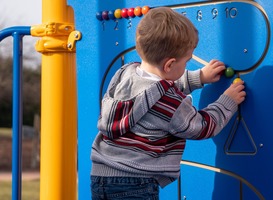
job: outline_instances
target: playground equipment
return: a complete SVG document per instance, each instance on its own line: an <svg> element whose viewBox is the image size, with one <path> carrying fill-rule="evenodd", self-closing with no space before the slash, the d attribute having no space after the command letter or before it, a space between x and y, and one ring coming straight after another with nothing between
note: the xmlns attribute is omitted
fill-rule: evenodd
<svg viewBox="0 0 273 200"><path fill-rule="evenodd" d="M272 161L273 150L271 146L272 136L272 121L270 115L273 110L272 102L273 96L273 89L269 85L273 77L272 68L272 30L271 23L273 19L273 2L264 0L252 1L248 0L236 1L210 1L188 0L181 2L174 0L164 1L116 1L104 0L93 2L85 0L80 1L74 0L48 0L43 2L43 12L42 25L28 27L23 34L42 38L37 43L36 48L42 55L42 102L41 145L41 188L40 199L72 199L87 199L91 198L89 177L91 166L90 156L91 144L97 133L96 125L99 114L100 100L113 73L123 64L132 61L140 61L134 49L134 38L136 26L143 15L154 7L167 6L185 15L192 21L199 31L200 41L188 66L189 69L196 69L200 67L211 59L216 58L223 61L226 65L234 70L234 76L227 78L223 76L219 82L211 85L206 85L203 89L193 93L193 102L196 107L201 108L215 100L234 79L238 77L244 80L246 85L247 99L241 106L237 114L220 135L212 139L201 141L189 141L181 165L181 178L160 191L160 199L191 199L195 200L224 199L273 199L271 188L273 184ZM19 185L13 187L13 199L20 199L20 173L14 169L13 181L17 180ZM18 125L18 135L20 139L20 113L13 113L19 119L13 122L14 127ZM20 43L21 33L14 33L15 43ZM0 39L4 37L4 32L0 32ZM21 146L14 141L14 146ZM144 9L144 13L139 12Z"/></svg>

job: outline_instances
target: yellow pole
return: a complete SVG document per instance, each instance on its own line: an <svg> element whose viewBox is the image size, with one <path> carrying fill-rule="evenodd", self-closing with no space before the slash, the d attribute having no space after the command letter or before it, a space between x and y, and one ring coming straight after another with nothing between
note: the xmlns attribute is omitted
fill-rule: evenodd
<svg viewBox="0 0 273 200"><path fill-rule="evenodd" d="M77 179L77 137L76 86L75 53L68 52L55 47L59 45L58 41L64 41L68 38L62 35L62 31L68 31L59 24L74 24L74 19L72 7L67 6L66 0L43 0L42 5L42 18L43 24L49 24L46 29L46 34L43 38L45 50L42 54L42 74L41 111L41 148L40 187L40 200L73 200L77 199L77 189L76 185ZM51 29L58 33L50 32Z"/></svg>

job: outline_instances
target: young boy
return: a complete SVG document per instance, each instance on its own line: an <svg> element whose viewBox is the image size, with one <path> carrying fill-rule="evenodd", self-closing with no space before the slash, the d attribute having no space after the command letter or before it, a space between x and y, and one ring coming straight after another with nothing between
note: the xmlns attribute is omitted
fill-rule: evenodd
<svg viewBox="0 0 273 200"><path fill-rule="evenodd" d="M236 111L239 104L245 99L245 95L243 82L233 84L220 96L218 100L199 111L192 105L191 97L185 96L198 88L202 88L203 84L215 82L220 79L220 72L226 69L222 62L214 60L200 70L192 71L185 70L186 64L192 57L192 53L198 42L198 33L192 23L184 16L168 8L152 8L143 18L138 25L136 36L136 49L141 59L141 63L129 63L116 72L110 83L107 91L102 101L101 115L98 122L99 132L93 144L91 157L92 161L91 186L93 199L110 199L114 200L121 199L159 199L159 186L163 187L177 179L180 173L180 163L187 139L199 140L212 137L218 134L228 122Z"/></svg>

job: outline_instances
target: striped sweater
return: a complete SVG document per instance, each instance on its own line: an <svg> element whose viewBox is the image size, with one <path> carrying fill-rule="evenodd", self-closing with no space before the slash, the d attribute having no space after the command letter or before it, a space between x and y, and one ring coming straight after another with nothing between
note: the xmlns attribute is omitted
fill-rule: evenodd
<svg viewBox="0 0 273 200"><path fill-rule="evenodd" d="M109 85L106 93L102 101L102 106L101 113L98 123L99 132L92 146L91 158L92 160L92 168L91 175L98 176L118 176L141 177L152 177L156 179L162 188L163 187L175 180L179 175L180 171L180 162L186 143L186 139L200 140L212 137L219 133L237 110L237 104L229 97L225 95L221 95L219 99L202 110L197 110L192 105L191 98L185 95L191 93L194 89L202 88L200 81L200 70L192 71L185 71L184 75L178 80L174 82L163 80L152 80L141 77L135 72L140 63L131 63L124 66L116 72Z"/></svg>

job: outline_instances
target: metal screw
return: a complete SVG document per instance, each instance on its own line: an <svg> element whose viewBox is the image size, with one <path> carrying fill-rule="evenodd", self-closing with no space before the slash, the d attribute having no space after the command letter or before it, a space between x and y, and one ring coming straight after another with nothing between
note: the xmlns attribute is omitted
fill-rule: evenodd
<svg viewBox="0 0 273 200"><path fill-rule="evenodd" d="M249 51L246 49L245 48L243 52L246 53Z"/></svg>
<svg viewBox="0 0 273 200"><path fill-rule="evenodd" d="M260 146L261 149L264 145L262 143L258 146Z"/></svg>
<svg viewBox="0 0 273 200"><path fill-rule="evenodd" d="M117 46L120 44L117 42L114 44Z"/></svg>
<svg viewBox="0 0 273 200"><path fill-rule="evenodd" d="M70 43L68 43L67 46L67 48L70 48L68 49L72 48L72 44Z"/></svg>
<svg viewBox="0 0 273 200"><path fill-rule="evenodd" d="M78 33L75 33L75 38L78 38L79 37Z"/></svg>

